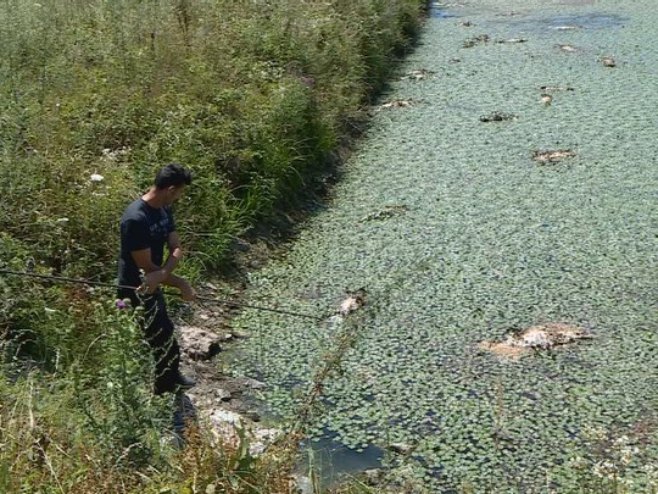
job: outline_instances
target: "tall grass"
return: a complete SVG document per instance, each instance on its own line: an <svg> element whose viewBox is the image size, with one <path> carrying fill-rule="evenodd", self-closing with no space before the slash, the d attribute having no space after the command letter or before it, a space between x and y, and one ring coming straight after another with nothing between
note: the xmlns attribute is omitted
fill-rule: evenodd
<svg viewBox="0 0 658 494"><path fill-rule="evenodd" d="M196 172L197 180L179 215L183 231L204 265L214 265L225 257L230 239L264 218L304 188L304 179L322 167L328 153L337 146L346 121L353 117L368 95L380 87L391 69L390 55L408 44L407 34L417 28L419 0L334 2L289 1L212 1L156 0L78 1L46 0L39 2L8 0L0 4L0 139L1 229L29 244L37 258L58 271L109 275L116 250L116 222L123 206L148 185L157 167L178 159ZM103 182L90 182L92 172L104 176Z"/></svg>
<svg viewBox="0 0 658 494"><path fill-rule="evenodd" d="M191 256L182 268L193 275L226 259L232 240L293 203L328 161L327 156L341 144L347 122L359 114L362 103L379 88L392 68L391 55L405 48L418 25L420 0L299 1L167 0L50 0L38 1L6 0L0 3L0 229L6 250L0 256L0 265L20 270L31 264L40 272L113 280L116 268L118 220L125 205L149 186L155 171L165 163L179 160L193 169L196 177L188 196L178 206L178 225ZM95 295L80 289L46 289L34 283L6 280L4 290L26 293L1 313L0 326L30 335L29 346L41 357L60 362L69 359L99 333L90 323L86 306Z"/></svg>
<svg viewBox="0 0 658 494"><path fill-rule="evenodd" d="M169 161L180 161L194 170L195 182L177 210L178 226L192 255L184 268L190 275L224 262L233 239L292 205L330 160L365 103L382 87L393 66L391 59L407 47L418 26L421 0L282 0L274 2L267 0L2 0L0 10L0 267L112 281L118 244L118 220L123 208L149 185L156 170ZM34 281L0 276L0 492L62 493L147 492L288 492L289 451L256 460L245 453L246 437L238 445L220 445L202 431L191 431L187 448L177 452L159 439L171 420L171 403L151 396L150 359L130 314L114 309L109 293L77 287L56 287Z"/></svg>

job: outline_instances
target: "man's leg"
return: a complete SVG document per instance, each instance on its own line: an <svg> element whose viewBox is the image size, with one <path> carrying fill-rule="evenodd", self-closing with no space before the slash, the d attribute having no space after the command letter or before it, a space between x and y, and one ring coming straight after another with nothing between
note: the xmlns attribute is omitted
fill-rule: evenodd
<svg viewBox="0 0 658 494"><path fill-rule="evenodd" d="M163 294L157 293L151 296L144 297L145 321L144 330L147 341L152 348L155 360L155 375L154 392L158 395L168 392L175 392L181 378L179 370L180 356L180 350L174 332L174 326L168 316Z"/></svg>

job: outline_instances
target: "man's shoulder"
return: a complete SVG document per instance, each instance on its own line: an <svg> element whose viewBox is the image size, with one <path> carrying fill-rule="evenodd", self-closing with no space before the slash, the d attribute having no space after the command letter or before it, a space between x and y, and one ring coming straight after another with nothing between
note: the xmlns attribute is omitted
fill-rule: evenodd
<svg viewBox="0 0 658 494"><path fill-rule="evenodd" d="M140 199L136 199L126 207L121 218L121 223L129 221L137 221L145 219L146 212L143 206L144 202Z"/></svg>

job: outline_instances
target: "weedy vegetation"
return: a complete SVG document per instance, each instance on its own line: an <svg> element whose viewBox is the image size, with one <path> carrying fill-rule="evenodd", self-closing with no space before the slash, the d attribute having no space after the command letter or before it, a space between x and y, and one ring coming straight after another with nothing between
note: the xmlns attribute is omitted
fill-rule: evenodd
<svg viewBox="0 0 658 494"><path fill-rule="evenodd" d="M312 181L334 163L355 123L363 120L362 106L382 88L397 58L406 50L420 25L420 0L292 1L258 1L120 0L116 1L7 0L0 7L0 265L5 268L112 281L118 244L118 219L125 205L148 186L157 167L176 160L190 167L195 175L194 185L178 208L179 228L191 253L183 269L189 277L198 278L203 269L218 267L229 257L231 242L258 223L269 222L314 187ZM288 492L292 455L274 452L259 459L249 456L246 435L239 444L219 444L202 430L191 431L186 448L178 451L161 438L171 422L171 403L150 393L150 356L129 313L108 302L114 295L102 290L55 286L18 278L2 277L0 308L0 492L84 493L121 492Z"/></svg>

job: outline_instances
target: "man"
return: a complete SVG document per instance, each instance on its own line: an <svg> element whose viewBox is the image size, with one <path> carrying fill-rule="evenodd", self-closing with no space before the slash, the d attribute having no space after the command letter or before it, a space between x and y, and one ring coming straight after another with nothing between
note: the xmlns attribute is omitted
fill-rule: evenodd
<svg viewBox="0 0 658 494"><path fill-rule="evenodd" d="M130 299L134 307L142 305L144 309L143 329L147 340L153 351L156 363L154 392L159 395L168 392L174 392L178 389L192 387L195 383L181 374L179 369L180 351L174 333L174 326L168 316L162 290L158 287L162 284L180 289L183 300L189 301L195 299L195 292L187 281L173 273L183 254L170 207L183 193L185 186L191 183L191 173L179 164L171 163L157 173L153 186L140 198L131 203L124 212L120 222L121 242L119 261L119 285L140 288L136 290L124 288L119 289L119 297ZM168 246L169 256L164 260L164 244ZM142 280L140 269L145 273Z"/></svg>

